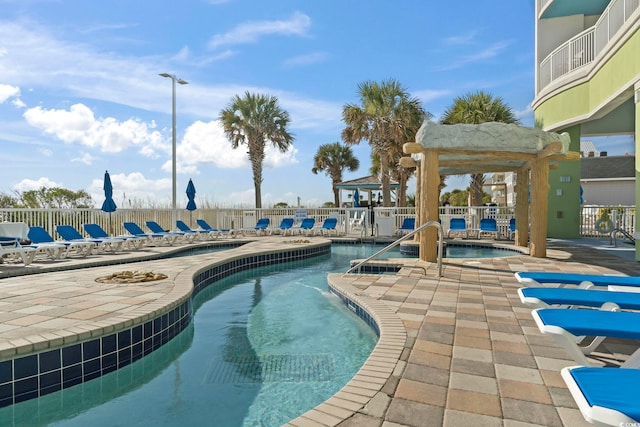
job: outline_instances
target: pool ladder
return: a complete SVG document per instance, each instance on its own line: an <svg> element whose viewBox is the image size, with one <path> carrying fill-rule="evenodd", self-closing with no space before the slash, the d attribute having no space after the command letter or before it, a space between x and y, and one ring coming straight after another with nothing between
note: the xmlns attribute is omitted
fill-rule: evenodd
<svg viewBox="0 0 640 427"><path fill-rule="evenodd" d="M413 236L423 230L429 227L436 227L438 235L438 248L437 257L438 277L442 277L442 265L443 243L443 231L442 226L439 221L428 221L428 222L420 226L409 233L401 237L384 248L348 269L345 274L351 273L357 270L359 274L362 266L374 258L386 252L399 244L403 241Z"/></svg>
<svg viewBox="0 0 640 427"><path fill-rule="evenodd" d="M616 235L618 233L622 235L624 240L625 238L629 240L631 243L635 243L635 239L633 235L632 235L626 231L620 228L614 228L610 233L610 240L611 244L615 247L617 246Z"/></svg>

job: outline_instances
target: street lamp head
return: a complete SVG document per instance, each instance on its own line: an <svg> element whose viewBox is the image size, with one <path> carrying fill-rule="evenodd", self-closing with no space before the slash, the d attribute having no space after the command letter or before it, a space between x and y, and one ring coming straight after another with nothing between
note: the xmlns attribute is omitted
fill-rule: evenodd
<svg viewBox="0 0 640 427"><path fill-rule="evenodd" d="M170 78L175 82L182 85L188 84L188 82L184 80L179 78L174 75L167 73L162 73L158 75L160 76Z"/></svg>

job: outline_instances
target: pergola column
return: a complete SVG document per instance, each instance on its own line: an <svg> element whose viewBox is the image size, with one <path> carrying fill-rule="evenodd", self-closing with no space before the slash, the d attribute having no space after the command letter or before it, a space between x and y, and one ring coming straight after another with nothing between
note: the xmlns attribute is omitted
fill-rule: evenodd
<svg viewBox="0 0 640 427"><path fill-rule="evenodd" d="M546 256L546 241L548 213L548 200L549 184L548 180L549 174L549 164L547 158L541 156L531 161L531 233L530 256L542 258Z"/></svg>
<svg viewBox="0 0 640 427"><path fill-rule="evenodd" d="M440 182L438 149L427 149L422 152L421 171L423 187L422 188L422 196L420 200L420 214L421 226L429 221L438 221L439 205L438 191ZM420 260L434 263L437 259L437 229L434 227L430 227L420 232Z"/></svg>
<svg viewBox="0 0 640 427"><path fill-rule="evenodd" d="M420 205L422 198L422 166L423 162L421 161L417 163L416 174L416 180L415 205L416 215L417 221L416 228L420 225L424 223L425 219L421 215L422 210L420 209ZM413 242L419 242L420 237L420 233L414 235Z"/></svg>
<svg viewBox="0 0 640 427"><path fill-rule="evenodd" d="M516 196L516 205L515 209L516 229L515 238L514 242L516 246L521 246L525 247L528 245L529 237L529 170L523 167L517 170L516 175L516 185L517 189Z"/></svg>

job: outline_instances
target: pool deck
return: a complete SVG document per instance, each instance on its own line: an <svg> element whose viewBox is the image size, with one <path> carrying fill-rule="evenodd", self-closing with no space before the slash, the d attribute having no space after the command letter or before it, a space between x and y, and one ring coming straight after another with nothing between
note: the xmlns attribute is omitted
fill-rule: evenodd
<svg viewBox="0 0 640 427"><path fill-rule="evenodd" d="M614 249L604 240L581 239L576 241L549 240L547 259L532 258L526 255L483 259L444 259L442 277L437 277L437 266L403 258L404 267L395 275L329 275L330 284L371 312L380 325L381 339L364 366L343 389L323 404L290 422L291 426L393 427L404 426L575 426L590 425L582 417L559 374L561 367L576 365L561 347L538 331L527 307L520 303L516 291L520 286L512 273L519 271L551 271L581 273L640 275L640 266L633 258L633 250L622 242ZM135 257L148 257L180 247L147 247L137 251L69 258L56 261L36 261L30 266L0 264L0 286L0 360L58 345L86 340L102 331L109 332L140 317L152 317L159 308L188 294L191 278L201 265L223 259L302 243L290 237L260 237L243 246L221 252L130 263ZM152 271L169 275L167 279L156 282L121 284L99 284L95 278L124 270ZM619 363L629 351L629 345L607 340L600 350L612 353L610 363ZM27 270L38 274L21 275Z"/></svg>

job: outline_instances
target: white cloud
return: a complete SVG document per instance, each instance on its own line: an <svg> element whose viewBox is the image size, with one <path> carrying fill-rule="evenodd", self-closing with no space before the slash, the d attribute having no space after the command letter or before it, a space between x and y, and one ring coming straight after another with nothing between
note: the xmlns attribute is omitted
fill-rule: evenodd
<svg viewBox="0 0 640 427"><path fill-rule="evenodd" d="M521 120L526 117L532 116L533 114L533 110L530 104L526 105L524 109L514 111L514 115L519 119Z"/></svg>
<svg viewBox="0 0 640 427"><path fill-rule="evenodd" d="M58 39L56 34L31 23L13 22L9 23L0 21L0 40L4 54L0 71L0 78L19 87L35 87L37 92L45 93L50 90L61 93L71 99L79 97L94 100L105 101L148 111L167 113L169 108L167 80L157 77L158 72L167 70L164 65L159 65L157 56L129 56L102 52L89 45ZM211 112L221 110L234 95L247 91L276 94L289 113L296 128L312 128L326 130L340 125L342 103L333 105L325 101L271 87L230 84L215 85L191 80L189 85L180 87L180 112L198 117L211 117ZM193 53L187 49L179 51L178 58L189 57L189 63L200 61L208 62L225 59L238 52L221 49L205 57L193 58ZM179 68L169 70L190 81L189 73ZM293 17L289 25L295 28ZM157 150L169 150L166 145ZM298 30L299 34L304 35L306 30ZM46 74L37 70L47 70ZM35 56L30 52L39 52Z"/></svg>
<svg viewBox="0 0 640 427"><path fill-rule="evenodd" d="M19 87L4 84L0 84L0 104L4 103L6 101L11 98L16 97L20 94L20 90Z"/></svg>
<svg viewBox="0 0 640 427"><path fill-rule="evenodd" d="M94 159L95 159L91 154L87 153L83 153L79 156L81 157L72 158L71 161L74 162L79 162L87 165L91 165L92 164Z"/></svg>
<svg viewBox="0 0 640 427"><path fill-rule="evenodd" d="M276 168L293 164L299 163L296 157L298 150L292 145L287 151L283 153L271 145L267 145L265 152L264 168Z"/></svg>
<svg viewBox="0 0 640 427"><path fill-rule="evenodd" d="M248 189L250 190L238 191L229 193L224 200L223 204L234 207L241 206L250 206L255 204L255 193L254 189ZM263 205L266 205L265 199L266 195L263 195L263 199L262 201Z"/></svg>
<svg viewBox="0 0 640 427"><path fill-rule="evenodd" d="M448 45L466 45L475 42L476 36L478 35L478 31L476 30L470 32L466 34L461 34L456 36L452 36L444 39L443 42Z"/></svg>
<svg viewBox="0 0 640 427"><path fill-rule="evenodd" d="M427 90L416 91L411 94L424 103L426 103L446 96L450 96L452 93L452 91L447 89L440 90L426 89Z"/></svg>
<svg viewBox="0 0 640 427"><path fill-rule="evenodd" d="M499 54L512 43L509 41L502 41L494 44L482 50L476 52L470 55L460 57L449 64L438 68L441 71L445 71L459 68L465 65L478 62L496 57Z"/></svg>
<svg viewBox="0 0 640 427"><path fill-rule="evenodd" d="M226 137L220 122L216 120L207 122L197 121L188 127L182 141L177 148L177 168L180 173L197 173L193 166L208 164L221 168L235 169L240 168L250 168L246 146L232 149L231 144ZM264 168L275 168L297 163L296 155L298 151L293 145L287 152L283 153L268 144L265 150ZM171 161L167 161L161 168L167 172L171 171Z"/></svg>
<svg viewBox="0 0 640 427"><path fill-rule="evenodd" d="M12 190L20 192L23 192L32 190L36 190L42 187L48 188L59 187L63 186L53 181L46 177L42 177L37 180L24 179L19 182L12 187Z"/></svg>
<svg viewBox="0 0 640 427"><path fill-rule="evenodd" d="M28 109L23 115L28 124L41 130L46 134L52 135L66 143L77 143L89 147L96 148L103 152L115 153L127 150L131 146L140 146L140 152L144 155L150 157L155 156L157 151L166 151L168 147L160 132L156 131L154 121L148 124L135 119L131 119L121 122L113 118L96 119L92 110L83 104L74 104L67 110L44 109L40 106Z"/></svg>
<svg viewBox="0 0 640 427"><path fill-rule="evenodd" d="M37 149L37 152L41 155L45 157L52 157L54 153L53 150L41 147Z"/></svg>
<svg viewBox="0 0 640 427"><path fill-rule="evenodd" d="M328 58L328 54L324 52L315 52L310 54L302 55L290 58L284 61L283 65L287 67L291 67L309 65L317 63L324 62Z"/></svg>
<svg viewBox="0 0 640 427"><path fill-rule="evenodd" d="M214 35L208 44L211 49L216 49L221 46L228 45L254 43L258 41L261 37L270 35L299 36L305 36L311 24L310 18L306 15L296 11L289 20L261 21L252 21L239 25L227 33Z"/></svg>
<svg viewBox="0 0 640 427"><path fill-rule="evenodd" d="M159 202L165 202L169 207L170 205L172 182L171 178L165 178L154 180L146 178L141 172L135 172L127 174L122 173L118 174L109 173L113 188L113 194L114 200L119 208L132 207L141 206L144 202L148 206L158 206ZM99 207L104 199L103 182L103 178L92 180L91 185L88 191L92 197L95 205Z"/></svg>

